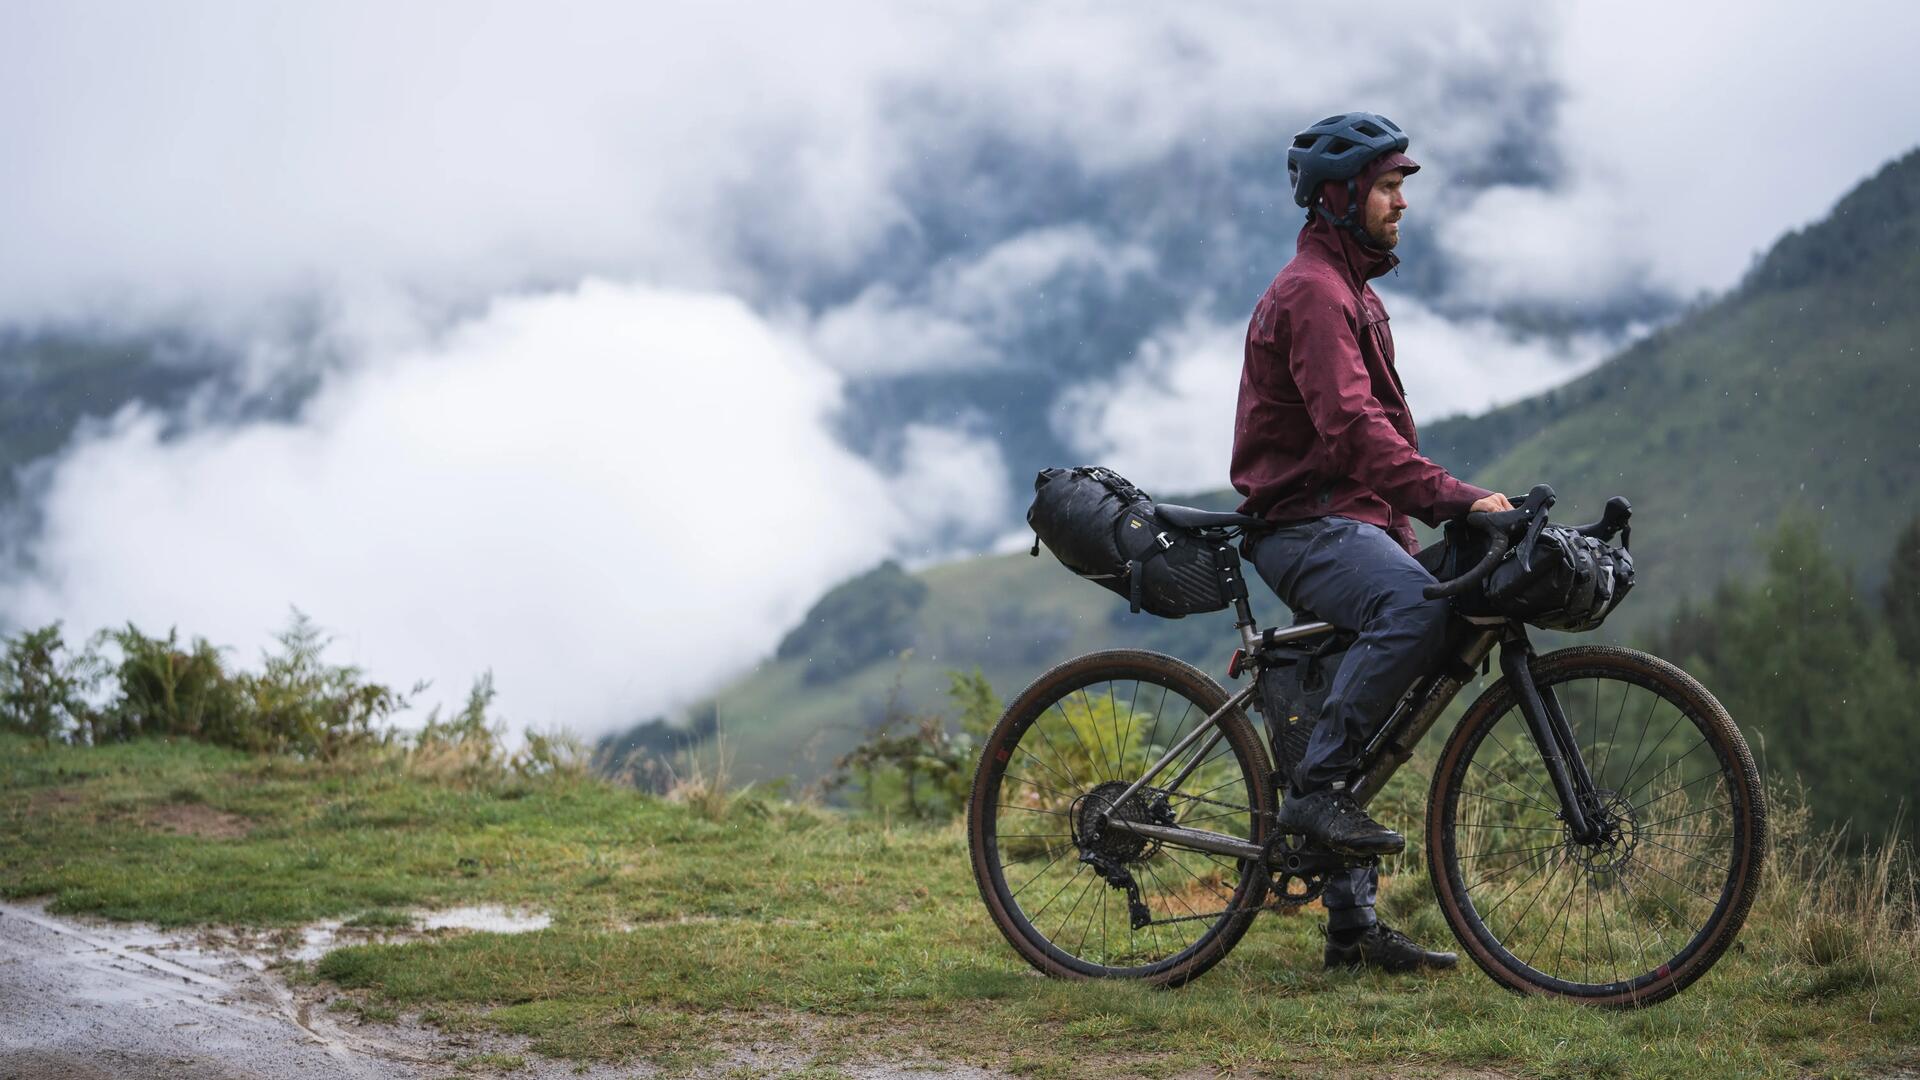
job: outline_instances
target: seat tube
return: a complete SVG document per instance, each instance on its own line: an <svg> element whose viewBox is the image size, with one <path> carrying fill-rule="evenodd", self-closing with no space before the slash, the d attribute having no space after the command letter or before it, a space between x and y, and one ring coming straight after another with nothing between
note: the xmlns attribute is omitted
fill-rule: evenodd
<svg viewBox="0 0 1920 1080"><path fill-rule="evenodd" d="M1545 704L1531 673L1532 648L1523 629L1516 623L1501 644L1500 665L1504 676L1514 690L1533 741L1541 755L1561 804L1562 816L1576 840L1585 841L1591 839L1591 826L1581 805L1580 786L1574 775L1575 768L1584 775L1584 763L1569 764L1570 753L1577 757L1577 747L1560 711Z"/></svg>

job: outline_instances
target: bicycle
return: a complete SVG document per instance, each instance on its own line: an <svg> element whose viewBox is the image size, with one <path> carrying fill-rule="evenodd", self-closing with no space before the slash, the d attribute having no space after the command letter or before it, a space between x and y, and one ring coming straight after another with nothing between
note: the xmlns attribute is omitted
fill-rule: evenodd
<svg viewBox="0 0 1920 1080"><path fill-rule="evenodd" d="M1680 668L1644 652L1609 646L1575 646L1536 656L1521 620L1456 614L1448 656L1407 691L1361 753L1348 787L1363 806L1376 797L1498 645L1501 677L1469 705L1441 749L1428 794L1424 853L1441 913L1466 952L1499 986L1604 1006L1641 1007L1673 996L1708 971L1734 940L1759 887L1767 814L1753 755L1720 702ZM967 822L973 874L992 919L1022 958L1050 977L1136 979L1171 988L1201 975L1229 953L1262 910L1301 906L1320 896L1329 874L1375 863L1279 833L1272 759L1245 712L1265 671L1332 653L1353 636L1312 618L1285 628L1257 627L1232 541L1268 524L1257 517L1157 504L1159 519L1225 549L1217 563L1241 638L1227 672L1246 684L1231 694L1202 670L1169 655L1128 648L1091 653L1054 666L1012 701L985 743L970 793ZM1483 579L1517 540L1543 525L1552 490L1541 485L1513 511L1468 514L1465 525L1487 539L1486 557L1464 574L1428 588L1429 597L1462 595ZM1626 526L1630 508L1616 497L1601 520L1578 530L1605 543Z"/></svg>

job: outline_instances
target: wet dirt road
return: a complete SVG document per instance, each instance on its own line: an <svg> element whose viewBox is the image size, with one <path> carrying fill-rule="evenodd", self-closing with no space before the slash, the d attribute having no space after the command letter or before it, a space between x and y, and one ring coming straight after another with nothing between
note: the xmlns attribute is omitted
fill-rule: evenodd
<svg viewBox="0 0 1920 1080"><path fill-rule="evenodd" d="M320 1017L255 956L199 948L181 937L137 927L81 924L47 914L36 906L0 904L0 1078L184 1077L231 1078L307 1076L404 1077L444 1073L447 1069L402 1047L357 1046L352 1036Z"/></svg>

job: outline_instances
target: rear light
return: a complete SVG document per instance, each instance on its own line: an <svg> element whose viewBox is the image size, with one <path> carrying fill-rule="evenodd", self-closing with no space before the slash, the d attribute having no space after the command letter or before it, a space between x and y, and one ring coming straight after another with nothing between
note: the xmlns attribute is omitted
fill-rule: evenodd
<svg viewBox="0 0 1920 1080"><path fill-rule="evenodd" d="M1244 649L1236 648L1230 658L1227 671L1231 679L1237 679L1242 671L1246 657Z"/></svg>

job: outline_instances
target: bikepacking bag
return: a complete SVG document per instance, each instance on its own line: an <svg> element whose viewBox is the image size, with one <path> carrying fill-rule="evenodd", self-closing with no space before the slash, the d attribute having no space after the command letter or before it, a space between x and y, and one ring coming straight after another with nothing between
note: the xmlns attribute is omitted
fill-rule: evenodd
<svg viewBox="0 0 1920 1080"><path fill-rule="evenodd" d="M1540 529L1524 566L1518 549L1509 551L1477 588L1456 599L1456 607L1466 614L1516 618L1545 629L1582 633L1599 627L1624 598L1634 583L1634 564L1628 551L1584 535L1572 528L1548 524ZM1449 523L1444 541L1420 554L1421 563L1443 581L1466 571L1476 564L1487 546L1484 536L1460 523Z"/></svg>
<svg viewBox="0 0 1920 1080"><path fill-rule="evenodd" d="M1035 497L1026 517L1037 538L1031 553L1037 557L1043 543L1065 567L1129 600L1130 610L1170 618L1225 609L1230 602L1215 560L1240 557L1225 545L1209 543L1186 531L1166 524L1156 516L1151 498L1116 473L1099 466L1043 469L1035 479Z"/></svg>

